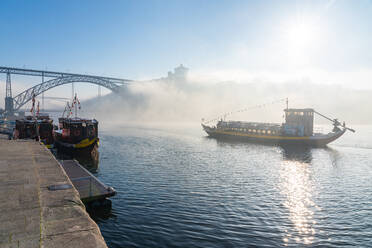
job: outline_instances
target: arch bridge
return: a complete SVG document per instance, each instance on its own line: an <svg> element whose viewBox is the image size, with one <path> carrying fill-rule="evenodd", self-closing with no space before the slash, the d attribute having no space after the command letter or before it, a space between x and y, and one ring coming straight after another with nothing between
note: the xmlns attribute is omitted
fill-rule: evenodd
<svg viewBox="0 0 372 248"><path fill-rule="evenodd" d="M0 73L3 73L7 75L6 84L5 111L6 114L11 114L15 111L19 110L22 106L32 99L33 95L37 96L50 89L54 88L58 86L76 82L84 82L98 85L106 88L116 93L120 91L124 85L129 84L132 80L109 77L105 77L90 75L68 73L49 71L25 69L16 68L8 67L0 67ZM32 87L13 97L12 98L11 83L11 74L23 75L30 76L40 76L43 82ZM46 78L50 79L46 81L43 80Z"/></svg>

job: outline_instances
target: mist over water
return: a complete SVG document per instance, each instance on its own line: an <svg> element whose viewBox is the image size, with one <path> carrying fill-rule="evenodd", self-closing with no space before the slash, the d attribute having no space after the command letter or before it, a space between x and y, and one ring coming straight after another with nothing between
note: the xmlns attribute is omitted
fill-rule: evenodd
<svg viewBox="0 0 372 248"><path fill-rule="evenodd" d="M112 211L103 215L93 215L106 241L110 247L275 247L335 247L352 246L371 247L371 184L369 179L371 175L372 125L357 125L371 122L372 112L367 106L372 103L368 91L352 90L336 86L319 85L308 82L291 82L280 84L264 82L244 83L224 82L219 83L185 82L163 81L137 83L129 86L119 94L110 94L102 98L83 103L100 122L101 131L100 166L97 177L117 190L118 195L112 198ZM212 119L229 112L235 112L226 119L282 123L285 101L277 100L290 98L289 107L298 108L311 107L329 116L346 122L358 131L354 134L349 132L325 148L291 148L222 141L208 138L200 126L201 118ZM317 126L327 131L331 128L331 123L316 117ZM239 113L235 111L257 105L261 106Z"/></svg>
<svg viewBox="0 0 372 248"><path fill-rule="evenodd" d="M87 112L102 120L110 120L103 122L103 125L125 123L169 123L200 122L202 118L209 120L221 117L226 113L234 112L226 117L227 119L281 123L283 119L283 110L285 106L285 98L289 97L289 107L296 108L312 108L333 118L337 118L349 124L372 124L372 109L367 106L372 106L371 90L354 90L335 85L327 85L315 84L305 80L296 82L276 83L261 81L244 83L226 82L203 82L195 80L193 81L177 81L161 80L145 82L137 82L125 87L120 94L112 93L101 98L84 102L83 106ZM324 124L329 122L319 117L315 123ZM237 113L237 111L246 108L251 108L247 111Z"/></svg>

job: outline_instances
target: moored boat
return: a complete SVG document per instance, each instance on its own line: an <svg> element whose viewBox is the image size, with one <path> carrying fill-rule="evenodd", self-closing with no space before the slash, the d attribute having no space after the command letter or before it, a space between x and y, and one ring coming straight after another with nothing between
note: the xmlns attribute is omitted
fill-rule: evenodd
<svg viewBox="0 0 372 248"><path fill-rule="evenodd" d="M98 160L99 156L98 149L99 144L98 131L98 121L94 119L89 119L77 117L77 105L79 104L76 95L74 101L71 107L67 104L69 113L67 117L63 117L59 118L59 130L54 130L55 146L59 154L67 155L73 158L80 159L90 159L93 163L93 167L98 166ZM72 107L75 107L75 117L71 118L72 112Z"/></svg>
<svg viewBox="0 0 372 248"><path fill-rule="evenodd" d="M60 149L62 152L71 154L83 152L91 152L92 149L99 144L98 131L98 121L94 119L72 118L59 118L59 126L62 128L54 131L55 142L58 149Z"/></svg>
<svg viewBox="0 0 372 248"><path fill-rule="evenodd" d="M281 124L252 122L230 121L219 120L216 126L210 126L202 124L203 129L209 136L214 138L236 140L259 143L264 143L278 145L294 145L320 147L324 146L342 136L347 130L355 132L353 129L346 127L345 123L341 124L337 119L332 119L323 115L311 108L299 109L287 108L284 110L285 114L285 123ZM333 122L333 130L327 134L314 132L314 114L317 114Z"/></svg>
<svg viewBox="0 0 372 248"><path fill-rule="evenodd" d="M15 127L13 135L13 139L34 139L41 142L48 148L53 148L54 141L53 132L53 120L49 118L49 114L39 114L36 116L27 116L21 119L17 119L15 122Z"/></svg>

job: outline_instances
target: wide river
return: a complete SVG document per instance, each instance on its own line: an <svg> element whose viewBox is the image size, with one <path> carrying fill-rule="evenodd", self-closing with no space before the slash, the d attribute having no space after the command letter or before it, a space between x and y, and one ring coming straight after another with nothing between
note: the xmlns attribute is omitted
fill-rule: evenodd
<svg viewBox="0 0 372 248"><path fill-rule="evenodd" d="M304 247L372 247L372 126L352 126L358 131L354 134L349 132L326 148L308 149L284 149L279 147L242 143L224 142L209 138L203 133L199 124L191 124L182 126L164 127L142 127L125 125L101 131L100 166L96 176L106 184L114 187L117 191L117 195L111 199L112 207L111 213L94 217L109 247L212 247Z"/></svg>

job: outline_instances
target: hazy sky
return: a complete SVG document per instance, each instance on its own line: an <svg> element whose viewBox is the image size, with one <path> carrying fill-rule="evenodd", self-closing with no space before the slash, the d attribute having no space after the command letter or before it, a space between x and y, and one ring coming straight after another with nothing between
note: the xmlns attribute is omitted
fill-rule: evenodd
<svg viewBox="0 0 372 248"><path fill-rule="evenodd" d="M305 79L315 83L340 84L350 88L372 89L372 0L348 1L230 1L201 0L147 1L21 1L1 1L0 28L1 32L0 47L0 65L94 74L136 79L145 79L156 78L166 75L167 71L182 63L191 68L195 77L217 80L235 80L239 82L249 82L256 79L274 82L293 81ZM4 82L6 76L2 76L0 80Z"/></svg>

